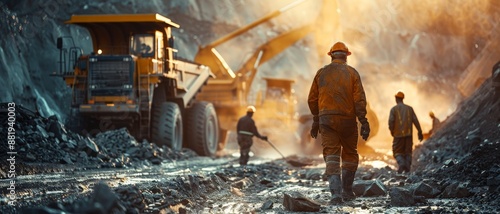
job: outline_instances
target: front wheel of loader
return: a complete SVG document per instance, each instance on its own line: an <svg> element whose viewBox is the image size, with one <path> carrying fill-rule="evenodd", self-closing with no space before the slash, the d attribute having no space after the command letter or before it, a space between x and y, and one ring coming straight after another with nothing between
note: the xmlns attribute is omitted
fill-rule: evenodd
<svg viewBox="0 0 500 214"><path fill-rule="evenodd" d="M165 145L175 151L179 151L182 149L183 135L183 126L181 112L179 107L176 103L170 102L163 102L163 103L153 106L153 112L151 126L151 130L152 138L153 142L160 146Z"/></svg>
<svg viewBox="0 0 500 214"><path fill-rule="evenodd" d="M185 129L190 131L185 133L185 141L187 146L193 150L198 154L204 156L214 157L217 151L219 139L219 128L218 121L215 109L211 103L207 102L195 102L192 106L188 111L186 115L186 124Z"/></svg>

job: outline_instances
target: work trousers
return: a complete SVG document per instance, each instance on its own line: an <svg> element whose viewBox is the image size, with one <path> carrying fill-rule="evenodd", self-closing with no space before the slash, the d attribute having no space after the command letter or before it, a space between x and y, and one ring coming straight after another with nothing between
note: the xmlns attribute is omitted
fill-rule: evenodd
<svg viewBox="0 0 500 214"><path fill-rule="evenodd" d="M393 140L392 151L393 149L393 155L396 160L398 164L398 172L402 172L404 171L409 172L411 168L412 156L412 151L413 147L412 136L410 135L411 136L399 137L395 137Z"/></svg>
<svg viewBox="0 0 500 214"><path fill-rule="evenodd" d="M240 165L247 165L247 163L249 159L249 155L250 149L253 143L253 139L252 138L253 136L242 134L238 134L237 139L238 143L240 147L240 156L239 161Z"/></svg>
<svg viewBox="0 0 500 214"><path fill-rule="evenodd" d="M341 170L344 169L354 172L358 169L359 157L357 149L358 132L357 123L355 118L344 118L340 117L338 118L331 118L328 124L320 124L321 143L323 148L324 159L326 164L325 175L328 176L341 174Z"/></svg>

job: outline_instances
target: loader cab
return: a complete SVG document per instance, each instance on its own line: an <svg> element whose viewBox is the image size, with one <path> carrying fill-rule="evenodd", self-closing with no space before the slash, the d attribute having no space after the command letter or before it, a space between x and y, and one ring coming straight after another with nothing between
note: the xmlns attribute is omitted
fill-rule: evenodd
<svg viewBox="0 0 500 214"><path fill-rule="evenodd" d="M266 109L266 112L262 112L254 118L258 119L260 117L269 119L269 118L281 121L284 125L288 126L292 124L290 123L295 120L296 114L296 105L297 99L293 88L294 80L290 79L263 77L266 83L266 87L265 91L263 95L257 97L256 103L259 108Z"/></svg>
<svg viewBox="0 0 500 214"><path fill-rule="evenodd" d="M157 31L153 33L143 33L133 34L130 38L129 53L141 57L159 59L164 59L164 49L163 32Z"/></svg>

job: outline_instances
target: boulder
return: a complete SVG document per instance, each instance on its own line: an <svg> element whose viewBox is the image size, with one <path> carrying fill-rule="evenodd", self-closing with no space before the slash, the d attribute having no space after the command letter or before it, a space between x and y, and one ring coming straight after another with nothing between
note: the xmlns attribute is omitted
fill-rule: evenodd
<svg viewBox="0 0 500 214"><path fill-rule="evenodd" d="M63 140L62 136L64 131L64 127L63 129L61 122L60 124L56 115L51 115L53 116L48 117L48 121L45 128L49 133L53 133L54 137L55 137L60 140Z"/></svg>
<svg viewBox="0 0 500 214"><path fill-rule="evenodd" d="M298 212L318 212L320 209L320 204L306 197L299 192L290 192L288 193L284 193L284 198L283 203L285 210L289 211Z"/></svg>
<svg viewBox="0 0 500 214"><path fill-rule="evenodd" d="M267 201L261 206L261 210L268 210L273 208L273 204L275 204L271 201Z"/></svg>
<svg viewBox="0 0 500 214"><path fill-rule="evenodd" d="M118 197L110 188L107 184L103 183L99 183L94 187L94 191L90 209L93 211L103 211L100 213L110 213L115 209L119 210L124 211L123 205L120 202Z"/></svg>
<svg viewBox="0 0 500 214"><path fill-rule="evenodd" d="M442 193L441 196L443 198L462 198L470 196L472 194L467 187L468 186L468 182L460 182L454 181L449 184Z"/></svg>
<svg viewBox="0 0 500 214"><path fill-rule="evenodd" d="M401 187L394 187L389 190L390 199L390 203L392 206L399 207L414 206L418 203L421 202L425 202L425 199L421 196L413 196L409 190Z"/></svg>
<svg viewBox="0 0 500 214"><path fill-rule="evenodd" d="M422 196L426 198L433 198L440 194L440 191L436 188L435 188L428 184L424 182L419 182L416 187L414 191L413 190L413 195L418 196Z"/></svg>
<svg viewBox="0 0 500 214"><path fill-rule="evenodd" d="M363 196L370 197L378 196L382 196L387 194L386 189L384 185L380 180L376 179L368 187L363 194Z"/></svg>
<svg viewBox="0 0 500 214"><path fill-rule="evenodd" d="M370 180L355 180L353 183L353 192L354 192L356 196L363 196L363 195L368 187L374 182Z"/></svg>
<svg viewBox="0 0 500 214"><path fill-rule="evenodd" d="M99 153L99 149L97 145L94 141L89 138L83 138L79 143L79 148L87 153L87 155L94 157L96 157Z"/></svg>

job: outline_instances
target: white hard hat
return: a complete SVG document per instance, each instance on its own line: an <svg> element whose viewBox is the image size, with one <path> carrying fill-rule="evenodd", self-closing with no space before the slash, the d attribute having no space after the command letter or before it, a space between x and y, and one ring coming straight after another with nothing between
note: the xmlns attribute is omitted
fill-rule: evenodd
<svg viewBox="0 0 500 214"><path fill-rule="evenodd" d="M247 112L252 112L252 113L256 112L256 108L253 106L248 106L247 108Z"/></svg>

